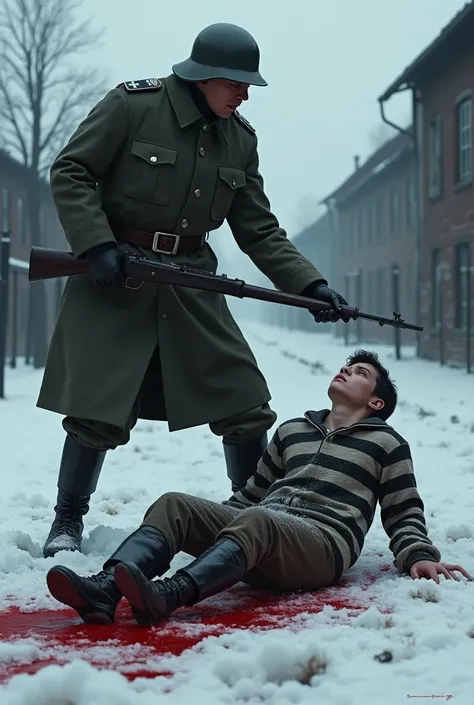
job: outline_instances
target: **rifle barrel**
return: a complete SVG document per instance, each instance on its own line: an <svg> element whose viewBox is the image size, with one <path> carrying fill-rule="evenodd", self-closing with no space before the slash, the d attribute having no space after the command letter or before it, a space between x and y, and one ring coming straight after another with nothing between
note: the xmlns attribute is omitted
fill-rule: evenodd
<svg viewBox="0 0 474 705"><path fill-rule="evenodd" d="M418 325L406 323L400 316L399 314L395 313L392 319L383 317L377 315L359 312L359 317L367 320L371 320L379 323L380 326L387 325L398 328L417 331L423 331L423 327Z"/></svg>
<svg viewBox="0 0 474 705"><path fill-rule="evenodd" d="M173 263L165 264L134 255L125 255L123 259L123 272L127 278L181 287L210 291L239 298L248 298L301 308L314 312L330 310L331 304L299 295L247 284L242 280L229 278L225 275L217 275L211 272L206 272ZM90 263L85 259L77 260L71 252L38 247L33 247L30 255L29 282L90 273ZM361 312L357 307L342 306L342 312L345 317L355 320L359 317L377 322L382 326L387 325L399 328L422 331L424 327L406 323L399 314L394 313L392 319Z"/></svg>

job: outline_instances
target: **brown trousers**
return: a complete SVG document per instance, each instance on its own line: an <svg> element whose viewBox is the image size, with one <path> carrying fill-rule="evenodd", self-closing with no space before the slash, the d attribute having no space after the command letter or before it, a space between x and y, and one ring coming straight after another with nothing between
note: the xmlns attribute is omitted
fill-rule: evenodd
<svg viewBox="0 0 474 705"><path fill-rule="evenodd" d="M242 548L246 557L248 574L245 578L245 582L261 587L274 587L285 591L311 590L332 584L335 580L335 569L333 553L327 540L314 524L281 511L277 511L258 506L240 509L182 493L171 492L161 496L146 512L143 524L153 526L161 532L169 542L173 556L182 551L197 557L218 540L225 537L232 539Z"/></svg>

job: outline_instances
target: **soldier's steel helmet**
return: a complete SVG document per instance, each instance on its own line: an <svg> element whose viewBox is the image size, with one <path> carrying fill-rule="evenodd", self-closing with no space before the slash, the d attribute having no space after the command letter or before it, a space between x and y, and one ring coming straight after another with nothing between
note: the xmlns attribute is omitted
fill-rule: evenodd
<svg viewBox="0 0 474 705"><path fill-rule="evenodd" d="M190 57L184 61L172 66L173 73L183 80L194 82L220 78L257 86L264 86L268 85L259 72L260 51L254 38L248 31L236 25L228 23L216 23L207 27L200 32L194 41Z"/></svg>

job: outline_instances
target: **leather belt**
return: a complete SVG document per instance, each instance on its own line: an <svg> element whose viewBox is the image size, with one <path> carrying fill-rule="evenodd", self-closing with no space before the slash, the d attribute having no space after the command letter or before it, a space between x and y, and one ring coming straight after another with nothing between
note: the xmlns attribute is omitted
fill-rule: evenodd
<svg viewBox="0 0 474 705"><path fill-rule="evenodd" d="M159 231L152 233L132 229L122 226L112 225L112 230L117 240L150 250L156 253L160 253L170 255L175 255L197 251L203 247L207 239L207 235L197 235L183 236L179 234L167 233Z"/></svg>

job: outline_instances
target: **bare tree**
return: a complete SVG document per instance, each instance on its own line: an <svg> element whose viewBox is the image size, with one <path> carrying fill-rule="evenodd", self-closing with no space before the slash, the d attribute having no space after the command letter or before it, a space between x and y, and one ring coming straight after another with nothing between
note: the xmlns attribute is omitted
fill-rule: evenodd
<svg viewBox="0 0 474 705"><path fill-rule="evenodd" d="M97 45L99 34L91 30L89 21L81 21L78 16L82 0L0 0L0 128L3 148L25 165L27 174L28 216L32 245L42 245L43 234L40 229L40 217L41 199L37 181L45 176L55 156L87 109L105 92L103 81L95 69L84 66L82 56ZM33 345L34 367L43 367L47 349L45 292L44 283L37 282L30 292L29 320L28 327Z"/></svg>

